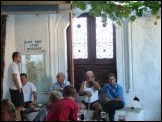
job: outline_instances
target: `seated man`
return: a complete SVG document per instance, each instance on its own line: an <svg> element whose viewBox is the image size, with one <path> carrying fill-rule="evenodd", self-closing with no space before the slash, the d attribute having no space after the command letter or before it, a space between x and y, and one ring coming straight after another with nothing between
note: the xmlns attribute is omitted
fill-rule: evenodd
<svg viewBox="0 0 162 122"><path fill-rule="evenodd" d="M125 102L123 94L123 87L116 82L116 79L115 74L111 73L110 73L108 78L109 82L104 85L100 92L101 96L101 98L102 106L103 110L107 112L109 116L109 120L112 121L114 121L115 110L118 109L122 109L124 106Z"/></svg>
<svg viewBox="0 0 162 122"><path fill-rule="evenodd" d="M86 74L86 78L87 80L82 82L82 83L79 90L79 95L84 97L82 97L82 102L86 107L89 111L90 108L94 110L93 117L92 115L92 120L98 120L99 118L99 117L101 110L101 106L99 102L98 93L98 89L99 91L101 87L100 87L99 83L95 81L95 77L93 71L87 71Z"/></svg>
<svg viewBox="0 0 162 122"><path fill-rule="evenodd" d="M61 96L62 94L63 88L68 85L70 85L70 82L66 80L65 79L65 74L61 72L59 72L56 77L57 80L52 87L51 90L57 90L60 94Z"/></svg>
<svg viewBox="0 0 162 122"><path fill-rule="evenodd" d="M24 96L24 101L25 103L24 107L27 108L31 108L35 107L37 98L37 94L35 86L34 87L33 83L29 82L27 82L27 75L25 73L21 73L23 74L20 74L21 81L23 86L22 88ZM33 102L32 99L32 94L33 96Z"/></svg>

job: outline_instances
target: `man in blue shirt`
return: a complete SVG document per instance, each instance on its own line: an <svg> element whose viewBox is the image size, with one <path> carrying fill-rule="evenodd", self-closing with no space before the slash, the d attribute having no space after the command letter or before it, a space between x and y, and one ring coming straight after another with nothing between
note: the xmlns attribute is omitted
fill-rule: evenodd
<svg viewBox="0 0 162 122"><path fill-rule="evenodd" d="M100 92L101 97L100 101L101 99L101 102L103 110L107 112L109 116L110 121L114 121L115 110L118 109L122 109L124 106L125 102L123 92L123 87L116 82L116 78L115 74L111 73L109 75L109 82L104 85Z"/></svg>
<svg viewBox="0 0 162 122"><path fill-rule="evenodd" d="M71 84L70 83L70 82L66 80L65 79L65 74L61 72L59 72L56 77L57 81L58 82L53 83L55 84L53 85L51 90L55 90L59 92L62 97L62 92L64 87Z"/></svg>

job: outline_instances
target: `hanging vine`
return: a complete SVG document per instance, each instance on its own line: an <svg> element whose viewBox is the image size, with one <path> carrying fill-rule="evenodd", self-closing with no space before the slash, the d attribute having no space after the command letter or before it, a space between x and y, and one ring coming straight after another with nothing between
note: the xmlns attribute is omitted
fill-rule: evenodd
<svg viewBox="0 0 162 122"><path fill-rule="evenodd" d="M152 15L156 15L156 18L159 19L160 17L161 16L157 15L158 12L161 8L161 1L73 1L72 4L72 9L74 9L78 8L82 10L87 10L85 9L90 8L89 10L89 14L92 16L97 17L101 17L104 24L106 24L108 16L112 21L114 21L119 25L121 25L121 21L123 18L127 18L129 20L133 22L138 17L146 16L152 14Z"/></svg>

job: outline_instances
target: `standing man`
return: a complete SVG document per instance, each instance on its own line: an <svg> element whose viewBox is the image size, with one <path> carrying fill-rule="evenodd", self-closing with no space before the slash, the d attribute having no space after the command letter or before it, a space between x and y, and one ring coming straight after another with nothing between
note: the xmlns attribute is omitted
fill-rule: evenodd
<svg viewBox="0 0 162 122"><path fill-rule="evenodd" d="M24 98L25 106L23 107L27 108L31 108L35 107L37 98L37 92L35 87L33 83L31 82L27 82L27 74L25 73L21 73L23 74L20 74L21 81L23 86L22 88L24 96ZM32 98L33 96L33 100Z"/></svg>
<svg viewBox="0 0 162 122"><path fill-rule="evenodd" d="M57 80L54 84L51 90L55 90L59 92L62 97L63 88L68 85L70 85L70 82L66 80L65 79L65 74L61 72L59 72L56 77Z"/></svg>
<svg viewBox="0 0 162 122"><path fill-rule="evenodd" d="M108 77L108 83L105 84L101 90L101 92L100 93L103 98L101 98L102 102L102 104L103 110L107 112L109 116L109 120L112 121L114 121L115 110L118 109L122 109L124 107L125 101L123 93L123 87L116 82L116 78L115 74L111 73L110 73Z"/></svg>
<svg viewBox="0 0 162 122"><path fill-rule="evenodd" d="M20 114L20 110L23 109L24 101L23 93L22 88L22 86L20 78L20 74L18 65L21 61L21 54L18 52L13 52L12 57L13 61L10 65L8 71L9 88L9 89L11 97L11 99L16 108L17 112L18 121L19 120L21 120Z"/></svg>

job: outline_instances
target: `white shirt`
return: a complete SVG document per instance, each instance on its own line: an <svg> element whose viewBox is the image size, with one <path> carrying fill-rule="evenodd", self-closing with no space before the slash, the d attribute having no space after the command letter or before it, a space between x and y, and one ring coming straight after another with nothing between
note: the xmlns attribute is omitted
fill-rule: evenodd
<svg viewBox="0 0 162 122"><path fill-rule="evenodd" d="M34 84L30 82L26 82L28 83L22 87L23 92L24 96L24 100L25 102L30 101L32 101L32 92L35 91L36 93L36 89L34 85L32 85Z"/></svg>
<svg viewBox="0 0 162 122"><path fill-rule="evenodd" d="M94 88L96 87L91 87L89 88L86 86L87 82L86 80L84 83L84 86L83 91L87 91L91 92L92 96L90 97L86 96L88 95L83 96L82 100L86 102L87 103L91 103L99 99L98 96L98 90Z"/></svg>
<svg viewBox="0 0 162 122"><path fill-rule="evenodd" d="M13 79L13 73L17 74L17 77L20 88L22 88L22 84L20 78L20 74L18 66L19 65L14 62L12 62L9 67L8 69L8 73L9 87L10 89L17 90L17 86L16 88L15 83Z"/></svg>

